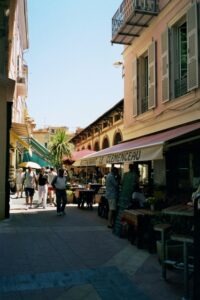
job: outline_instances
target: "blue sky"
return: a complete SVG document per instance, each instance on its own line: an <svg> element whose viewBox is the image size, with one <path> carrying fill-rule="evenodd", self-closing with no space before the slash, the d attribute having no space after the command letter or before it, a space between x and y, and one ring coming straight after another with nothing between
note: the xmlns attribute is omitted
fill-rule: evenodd
<svg viewBox="0 0 200 300"><path fill-rule="evenodd" d="M59 126L68 126L71 131L75 131L76 127L86 127L123 98L123 81L121 75L121 69L113 67L113 63L122 59L123 46L119 45L111 45L111 21L112 17L122 1L114 0L28 0L29 41L30 45L25 55L25 59L29 67L29 87L27 103L30 115L35 121L38 128L50 125Z"/></svg>

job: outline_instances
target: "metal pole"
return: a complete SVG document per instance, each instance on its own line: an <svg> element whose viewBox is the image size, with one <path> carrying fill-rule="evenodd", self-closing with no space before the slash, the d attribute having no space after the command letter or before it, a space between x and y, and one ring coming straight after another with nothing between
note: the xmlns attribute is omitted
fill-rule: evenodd
<svg viewBox="0 0 200 300"><path fill-rule="evenodd" d="M193 294L193 300L199 300L200 298L200 194L197 194L196 198L194 200L194 275Z"/></svg>

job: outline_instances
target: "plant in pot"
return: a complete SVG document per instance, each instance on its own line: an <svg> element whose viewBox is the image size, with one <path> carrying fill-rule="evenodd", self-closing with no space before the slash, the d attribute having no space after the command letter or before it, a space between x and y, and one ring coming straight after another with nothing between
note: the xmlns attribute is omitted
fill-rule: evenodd
<svg viewBox="0 0 200 300"><path fill-rule="evenodd" d="M156 197L150 196L152 197L148 197L147 199L147 203L151 206L150 207L151 210L155 210L155 205L157 201Z"/></svg>

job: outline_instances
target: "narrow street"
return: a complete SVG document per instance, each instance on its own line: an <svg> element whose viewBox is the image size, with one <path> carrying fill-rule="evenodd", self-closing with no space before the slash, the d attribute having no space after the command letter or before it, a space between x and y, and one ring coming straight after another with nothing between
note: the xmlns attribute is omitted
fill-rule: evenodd
<svg viewBox="0 0 200 300"><path fill-rule="evenodd" d="M182 294L181 278L172 284L164 282L161 276L161 268L155 255L150 254L145 250L139 250L125 239L121 239L113 234L107 227L107 221L97 216L97 205L92 210L80 209L73 205L68 205L65 216L56 216L55 207L49 207L45 210L41 208L25 210L24 199L11 199L11 218L0 223L0 237L1 241L0 254L0 300L16 299L85 299L89 300L104 299L126 299L151 300L179 299Z"/></svg>

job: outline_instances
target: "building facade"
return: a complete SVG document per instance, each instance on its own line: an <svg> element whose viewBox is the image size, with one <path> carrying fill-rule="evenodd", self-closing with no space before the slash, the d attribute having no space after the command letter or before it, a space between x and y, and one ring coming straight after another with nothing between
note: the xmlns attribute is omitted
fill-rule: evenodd
<svg viewBox="0 0 200 300"><path fill-rule="evenodd" d="M175 196L180 200L189 200L192 192L200 182L200 159L199 155L200 149L200 81L199 77L200 65L199 47L200 43L200 1L180 0L171 1L163 0L123 0L112 19L112 44L124 44L123 58L124 86L124 127L123 131L124 142L120 144L98 152L88 159L88 164L95 159L97 165L109 163L123 163L125 171L129 164L134 162L139 165L143 184L148 184L154 187L162 187L170 197Z"/></svg>
<svg viewBox="0 0 200 300"><path fill-rule="evenodd" d="M181 190L190 193L200 179L200 159L198 154L200 149L200 81L199 77L200 65L199 47L200 43L200 5L199 1L179 0L170 1L164 0L157 1L150 0L144 1L140 0L136 1L124 0L113 17L112 22L112 43L124 44L123 58L125 75L124 80L124 140L137 139L146 136L152 136L152 142L158 132L169 136L163 138L165 143L162 150L163 157L151 161L151 168L153 169L154 183L169 186L172 193ZM171 134L174 129L175 135Z"/></svg>
<svg viewBox="0 0 200 300"><path fill-rule="evenodd" d="M26 0L2 0L0 3L0 126L0 133L1 137L0 146L0 162L2 173L0 181L0 219L2 219L9 216L9 193L10 187L8 181L14 177L17 160L25 148L30 146L21 138L25 136L29 136L31 130L34 126L34 122L28 115L26 105L27 90L28 68L23 58L24 51L29 47L28 40L27 4Z"/></svg>
<svg viewBox="0 0 200 300"><path fill-rule="evenodd" d="M124 140L123 131L123 120L124 100L120 100L120 101L102 115L96 120L83 129L78 131L70 140L75 146L75 150L78 151L86 149L91 150L98 151L110 147L119 143Z"/></svg>

